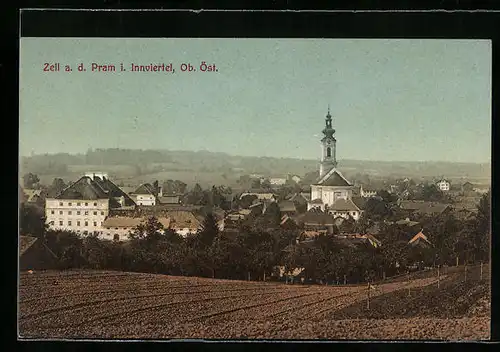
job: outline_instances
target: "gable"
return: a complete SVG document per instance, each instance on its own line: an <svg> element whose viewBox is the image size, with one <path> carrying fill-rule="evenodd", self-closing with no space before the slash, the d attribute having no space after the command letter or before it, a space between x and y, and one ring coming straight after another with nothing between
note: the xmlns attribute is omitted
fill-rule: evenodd
<svg viewBox="0 0 500 352"><path fill-rule="evenodd" d="M352 184L335 168L331 170L324 176L319 180L317 184L319 185L330 186L352 186Z"/></svg>

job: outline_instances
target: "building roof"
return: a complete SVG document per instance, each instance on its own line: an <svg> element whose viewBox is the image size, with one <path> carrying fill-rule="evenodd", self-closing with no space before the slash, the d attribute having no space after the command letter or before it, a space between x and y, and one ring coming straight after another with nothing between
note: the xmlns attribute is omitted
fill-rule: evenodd
<svg viewBox="0 0 500 352"><path fill-rule="evenodd" d="M37 238L32 236L20 236L19 239L19 252L21 257L37 240Z"/></svg>
<svg viewBox="0 0 500 352"><path fill-rule="evenodd" d="M352 186L352 184L342 175L340 171L335 168L332 168L328 173L318 180L317 185L332 186Z"/></svg>
<svg viewBox="0 0 500 352"><path fill-rule="evenodd" d="M414 226L419 224L419 222L409 220L408 218L394 222L398 225L401 225Z"/></svg>
<svg viewBox="0 0 500 352"><path fill-rule="evenodd" d="M280 209L281 212L295 212L296 210L296 208L294 202L289 200L285 200L278 203L278 205Z"/></svg>
<svg viewBox="0 0 500 352"><path fill-rule="evenodd" d="M408 244L412 245L416 245L421 243L422 242L423 242L428 245L431 245L431 243L428 239L427 236L424 235L422 231L421 231L415 235L408 243Z"/></svg>
<svg viewBox="0 0 500 352"><path fill-rule="evenodd" d="M159 197L158 198L160 203L163 204L179 204L180 202L180 196L178 195L166 195Z"/></svg>
<svg viewBox="0 0 500 352"><path fill-rule="evenodd" d="M260 200L267 199L271 199L275 198L275 194L274 194L270 192L263 192L258 191L254 192L245 192L240 195L240 199L241 199L245 196L250 195L254 195Z"/></svg>
<svg viewBox="0 0 500 352"><path fill-rule="evenodd" d="M303 222L304 224L313 225L317 225L330 226L335 224L333 216L329 214L320 212L309 211L299 217L299 221Z"/></svg>
<svg viewBox="0 0 500 352"><path fill-rule="evenodd" d="M42 194L42 190L36 189L23 189L23 191L25 194L27 198L27 202L32 202L36 200L36 198L41 196Z"/></svg>
<svg viewBox="0 0 500 352"><path fill-rule="evenodd" d="M129 194L134 192L136 188L137 187L126 186L123 186L119 187L124 193Z"/></svg>
<svg viewBox="0 0 500 352"><path fill-rule="evenodd" d="M146 218L142 217L109 217L104 220L102 227L107 228L130 228L135 227L142 223L146 221ZM169 228L170 224L170 219L165 217L159 217L158 220L164 228Z"/></svg>
<svg viewBox="0 0 500 352"><path fill-rule="evenodd" d="M84 176L75 182L61 191L54 199L78 199L87 200L110 199L110 207L118 207L120 206L116 199L116 198L123 197L125 202L124 206L131 206L135 205L134 201L116 185L108 179L104 177L102 179L98 176L91 177L89 176Z"/></svg>
<svg viewBox="0 0 500 352"><path fill-rule="evenodd" d="M360 209L354 203L351 199L349 199L339 198L329 209L329 210L340 211L360 211Z"/></svg>
<svg viewBox="0 0 500 352"><path fill-rule="evenodd" d="M198 229L201 225L200 221L196 218L192 212L184 211L170 211L166 213L170 220L170 228L181 228Z"/></svg>
<svg viewBox="0 0 500 352"><path fill-rule="evenodd" d="M445 210L450 207L450 204L446 204L433 202L419 201L408 201L404 200L400 202L400 207L405 210L412 210L420 213L429 214L440 214Z"/></svg>
<svg viewBox="0 0 500 352"><path fill-rule="evenodd" d="M367 200L366 198L359 196L352 196L351 199L354 204L360 209L363 210L365 207Z"/></svg>
<svg viewBox="0 0 500 352"><path fill-rule="evenodd" d="M148 183L145 183L145 184L138 185L140 186L131 194L139 194L144 195L144 194L148 195L152 195L156 196L157 192L154 187L154 186Z"/></svg>

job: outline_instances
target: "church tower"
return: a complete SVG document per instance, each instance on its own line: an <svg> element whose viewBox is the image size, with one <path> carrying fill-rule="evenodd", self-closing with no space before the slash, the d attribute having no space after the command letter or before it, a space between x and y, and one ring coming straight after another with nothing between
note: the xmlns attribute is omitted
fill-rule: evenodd
<svg viewBox="0 0 500 352"><path fill-rule="evenodd" d="M337 168L336 151L336 140L334 136L335 131L332 127L332 117L330 113L330 107L328 107L328 112L326 116L325 123L325 127L322 132L324 136L321 140L321 150L322 150L320 166L320 172L319 177L321 178L333 168Z"/></svg>

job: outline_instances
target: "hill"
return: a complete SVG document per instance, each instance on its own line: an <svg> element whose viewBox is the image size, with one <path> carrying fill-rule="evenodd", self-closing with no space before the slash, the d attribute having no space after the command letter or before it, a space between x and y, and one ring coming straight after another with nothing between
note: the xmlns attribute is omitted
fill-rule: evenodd
<svg viewBox="0 0 500 352"><path fill-rule="evenodd" d="M154 180L179 179L189 184L199 183L204 185L213 184L233 184L243 174L261 174L267 177L283 177L289 174L296 174L302 177L318 170L318 160L295 159L290 158L249 157L201 151L143 150L114 149L95 149L83 154L71 154L65 153L36 155L21 157L20 166L20 175L31 172L39 175L43 183L51 183L54 177L62 177L72 181L86 171L106 171L115 181L134 184ZM374 161L340 160L339 165L345 175L352 179L364 174L374 178L391 177L411 177L417 179L445 176L453 181L466 179L475 183L490 184L491 164L436 162Z"/></svg>
<svg viewBox="0 0 500 352"><path fill-rule="evenodd" d="M438 288L436 278L432 273L408 281L402 279L380 284L370 291L372 301L369 313L360 308L367 301L367 286L329 286L289 285L264 282L234 281L148 274L101 271L78 271L20 273L19 302L19 331L22 338L118 338L122 339L171 338L243 339L250 338L277 339L454 339L489 339L489 316L471 309L466 315L464 309L459 309L454 317L445 319L429 310L422 316L423 309L414 314L401 314L401 309L388 309L405 305L403 296L409 289L416 298L415 307L436 305L436 301L429 301L427 295L437 298L451 296L443 309L453 310L456 305L464 303L471 307L472 300L458 303L459 297L469 286L456 290L454 285L460 286L459 273L442 274L443 285ZM471 274L469 280L478 283L477 275ZM380 315L385 306L390 313Z"/></svg>

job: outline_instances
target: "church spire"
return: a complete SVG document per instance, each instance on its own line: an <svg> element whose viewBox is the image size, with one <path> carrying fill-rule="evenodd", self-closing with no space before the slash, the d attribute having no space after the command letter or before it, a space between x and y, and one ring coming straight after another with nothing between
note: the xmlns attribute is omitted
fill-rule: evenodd
<svg viewBox="0 0 500 352"><path fill-rule="evenodd" d="M330 105L328 105L328 111L325 120L325 127L322 132L324 136L321 140L322 146L322 151L320 167L320 178L326 173L333 168L337 166L336 155L336 139L334 136L335 130L332 126L332 117L330 113Z"/></svg>

